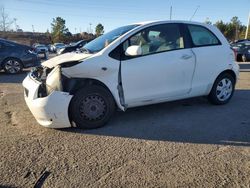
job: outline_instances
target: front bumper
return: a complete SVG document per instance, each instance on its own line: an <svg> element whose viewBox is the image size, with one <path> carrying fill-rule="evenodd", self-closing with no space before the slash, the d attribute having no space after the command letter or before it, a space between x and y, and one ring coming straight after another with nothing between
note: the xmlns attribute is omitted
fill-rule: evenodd
<svg viewBox="0 0 250 188"><path fill-rule="evenodd" d="M29 73L23 82L24 92L25 101L31 112L39 124L45 127L52 128L62 128L71 127L71 125L68 116L68 109L70 101L72 97L73 96L68 93L59 91L54 91L49 95L45 97L39 98L39 88L41 84L40 82L32 78Z"/></svg>

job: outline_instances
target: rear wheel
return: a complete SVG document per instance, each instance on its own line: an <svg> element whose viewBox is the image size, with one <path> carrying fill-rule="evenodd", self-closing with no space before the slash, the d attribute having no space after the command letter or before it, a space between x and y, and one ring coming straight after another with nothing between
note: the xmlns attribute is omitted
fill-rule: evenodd
<svg viewBox="0 0 250 188"><path fill-rule="evenodd" d="M74 96L71 101L69 109L69 116L71 121L76 124L76 126L81 128L90 129L101 127L105 125L109 120L113 114L115 109L115 103L113 99L113 97L109 91L103 87L102 86L98 86L92 85L93 86L88 86L78 91Z"/></svg>
<svg viewBox="0 0 250 188"><path fill-rule="evenodd" d="M247 59L245 55L242 55L242 60L243 62L247 62Z"/></svg>
<svg viewBox="0 0 250 188"><path fill-rule="evenodd" d="M23 68L21 61L17 59L13 58L8 58L10 59L5 60L3 64L3 68L5 72L11 74L15 74L21 72Z"/></svg>
<svg viewBox="0 0 250 188"><path fill-rule="evenodd" d="M228 103L233 95L235 87L235 80L232 75L231 75L227 73L220 75L216 80L210 93L208 97L209 101L214 104L219 105L220 105Z"/></svg>

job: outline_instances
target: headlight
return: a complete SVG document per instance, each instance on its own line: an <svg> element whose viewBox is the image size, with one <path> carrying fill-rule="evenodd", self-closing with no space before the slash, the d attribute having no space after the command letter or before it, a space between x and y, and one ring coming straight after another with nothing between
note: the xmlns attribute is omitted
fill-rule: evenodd
<svg viewBox="0 0 250 188"><path fill-rule="evenodd" d="M56 67L51 71L47 77L46 82L46 89L48 94L49 94L53 91L62 91L61 74L61 68L62 67L58 66Z"/></svg>
<svg viewBox="0 0 250 188"><path fill-rule="evenodd" d="M64 48L58 50L58 54L61 54L64 50Z"/></svg>
<svg viewBox="0 0 250 188"><path fill-rule="evenodd" d="M26 51L30 54L32 54L36 55L37 54L33 51L31 50Z"/></svg>

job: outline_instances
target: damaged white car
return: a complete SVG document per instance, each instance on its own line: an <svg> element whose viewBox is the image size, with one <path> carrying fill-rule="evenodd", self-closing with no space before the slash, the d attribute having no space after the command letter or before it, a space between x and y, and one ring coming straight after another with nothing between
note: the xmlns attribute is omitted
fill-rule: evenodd
<svg viewBox="0 0 250 188"><path fill-rule="evenodd" d="M62 128L74 126L82 128L95 128L103 126L109 120L117 108L124 111L128 108L200 96L206 96L214 104L227 104L232 97L239 72L239 67L235 62L234 54L225 38L218 29L213 26L194 22L176 21L156 21L134 24L118 28L101 36L84 46L80 52L67 53L44 62L41 67L34 68L23 82L25 100L29 108L39 124L51 128Z"/></svg>

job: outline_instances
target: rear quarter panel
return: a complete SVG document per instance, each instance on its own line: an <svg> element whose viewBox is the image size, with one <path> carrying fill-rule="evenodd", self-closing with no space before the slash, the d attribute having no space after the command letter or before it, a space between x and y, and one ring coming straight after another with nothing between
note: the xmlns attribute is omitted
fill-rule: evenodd
<svg viewBox="0 0 250 188"><path fill-rule="evenodd" d="M235 63L233 51L232 51L228 42L221 32L215 27L213 26L207 25L206 27L211 31L217 36L221 43L221 45L212 46L208 46L193 48L192 49L196 56L196 68L193 80L192 89L192 95L196 96L203 95L208 95L212 87L214 82L220 73L221 73L226 70L232 70Z"/></svg>

